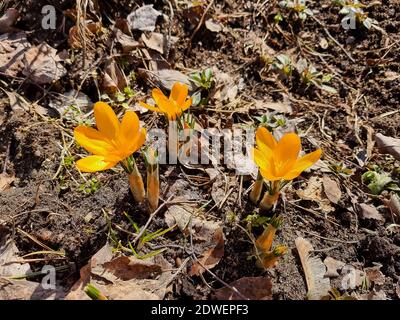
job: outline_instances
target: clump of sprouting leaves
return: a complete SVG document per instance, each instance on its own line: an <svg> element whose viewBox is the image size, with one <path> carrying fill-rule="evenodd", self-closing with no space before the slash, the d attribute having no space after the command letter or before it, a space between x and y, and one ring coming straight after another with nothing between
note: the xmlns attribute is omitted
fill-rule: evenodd
<svg viewBox="0 0 400 320"><path fill-rule="evenodd" d="M207 104L209 98L209 94L214 82L212 69L208 68L201 71L193 73L189 75L189 79L195 84L198 89L191 97L193 106L203 105Z"/></svg>
<svg viewBox="0 0 400 320"><path fill-rule="evenodd" d="M272 62L272 69L279 73L280 78L283 79L290 79L292 75L293 71L293 65L292 61L290 57L284 54L280 54L275 57L273 64Z"/></svg>
<svg viewBox="0 0 400 320"><path fill-rule="evenodd" d="M101 101L103 101L111 105L112 106L116 104L121 106L126 109L128 109L131 99L135 96L135 92L134 91L131 87L128 86L123 89L123 91L118 91L110 95L110 94L105 93L101 95Z"/></svg>
<svg viewBox="0 0 400 320"><path fill-rule="evenodd" d="M269 130L271 131L280 127L284 127L287 123L287 119L286 118L282 116L278 116L274 114L265 114L261 116L257 116L253 117L258 121L259 121L260 125L265 127Z"/></svg>
<svg viewBox="0 0 400 320"><path fill-rule="evenodd" d="M392 179L391 175L386 172L382 171L378 166L373 166L372 170L365 172L362 176L362 180L364 184L366 184L371 193L377 195L381 193L382 191L387 190L398 192L400 192L400 188L396 181Z"/></svg>
<svg viewBox="0 0 400 320"><path fill-rule="evenodd" d="M341 21L342 26L345 26L346 29L356 29L358 25L364 26L368 30L372 28L383 30L379 27L379 23L375 19L369 18L367 13L363 10L366 6L357 0L332 0L332 4L342 7L338 14L345 15L345 16Z"/></svg>
<svg viewBox="0 0 400 320"><path fill-rule="evenodd" d="M313 12L308 8L306 4L306 0L295 0L291 1L280 1L278 5L282 8L286 8L288 9L295 14L296 17L302 20L306 20L308 16L312 16Z"/></svg>
<svg viewBox="0 0 400 320"><path fill-rule="evenodd" d="M100 187L100 181L95 178L92 178L79 186L79 190L88 195L93 194L98 191L98 190Z"/></svg>
<svg viewBox="0 0 400 320"><path fill-rule="evenodd" d="M300 76L301 81L303 85L307 88L312 87L310 86L315 86L322 90L326 91L333 94L337 93L336 89L326 84L332 80L332 75L323 73L316 70L316 68L310 63L309 63L304 59L300 59L297 63L296 68Z"/></svg>
<svg viewBox="0 0 400 320"><path fill-rule="evenodd" d="M349 168L346 167L345 164L341 163L334 163L329 165L329 169L333 171L335 173L344 177L347 177L353 174L353 170Z"/></svg>

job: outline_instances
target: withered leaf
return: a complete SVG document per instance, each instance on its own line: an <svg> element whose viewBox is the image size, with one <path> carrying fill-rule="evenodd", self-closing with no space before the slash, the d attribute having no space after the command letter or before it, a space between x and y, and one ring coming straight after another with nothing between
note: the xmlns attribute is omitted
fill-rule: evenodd
<svg viewBox="0 0 400 320"><path fill-rule="evenodd" d="M336 205L339 201L341 197L341 191L337 182L326 175L324 175L323 178L323 185L325 194L330 201Z"/></svg>
<svg viewBox="0 0 400 320"><path fill-rule="evenodd" d="M212 242L214 245L214 247L208 250L198 259L200 263L194 263L191 268L189 272L190 276L196 275L198 276L206 271L203 266L208 269L211 269L216 266L224 255L224 237L222 227L215 232Z"/></svg>
<svg viewBox="0 0 400 320"><path fill-rule="evenodd" d="M376 145L379 150L380 153L383 153L392 155L395 159L400 160L400 139L398 139L386 136L380 133L377 133L375 137Z"/></svg>
<svg viewBox="0 0 400 320"><path fill-rule="evenodd" d="M357 212L360 218L363 219L370 219L380 221L385 221L384 217L380 214L378 210L373 206L365 204L356 204L357 208Z"/></svg>
<svg viewBox="0 0 400 320"><path fill-rule="evenodd" d="M127 16L127 20L132 30L149 31L154 31L157 20L159 16L162 16L162 13L154 9L152 5L145 5L134 11Z"/></svg>
<svg viewBox="0 0 400 320"><path fill-rule="evenodd" d="M331 288L329 279L324 277L326 270L325 266L319 258L310 256L311 252L314 250L313 247L309 241L299 236L295 241L296 247L298 251L304 272L308 290L307 297L311 300L320 300L322 297L327 296Z"/></svg>
<svg viewBox="0 0 400 320"><path fill-rule="evenodd" d="M246 297L251 300L272 300L272 280L268 277L244 277L231 283L230 282L230 286L236 288L240 293ZM243 298L229 288L224 286L223 288L217 289L214 294L215 298L219 300L242 300Z"/></svg>

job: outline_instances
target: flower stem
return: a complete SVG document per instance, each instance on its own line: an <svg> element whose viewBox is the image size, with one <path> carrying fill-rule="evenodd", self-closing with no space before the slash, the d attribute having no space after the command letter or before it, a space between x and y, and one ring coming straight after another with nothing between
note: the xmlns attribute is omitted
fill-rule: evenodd
<svg viewBox="0 0 400 320"><path fill-rule="evenodd" d="M251 192L249 196L251 201L256 205L259 200L262 192L264 180L259 171L258 170L258 174L257 179L254 184L252 188Z"/></svg>
<svg viewBox="0 0 400 320"><path fill-rule="evenodd" d="M153 161L149 162L147 160L147 197L150 208L153 213L158 207L159 201L159 188L160 190L159 183L159 168L158 161L157 157L152 157L152 159L150 159L155 161L154 163ZM150 151L154 153L154 150Z"/></svg>
<svg viewBox="0 0 400 320"><path fill-rule="evenodd" d="M263 210L269 210L272 208L279 198L280 192L280 181L273 181L271 184L270 190L265 192L264 196L260 203L260 208Z"/></svg>
<svg viewBox="0 0 400 320"><path fill-rule="evenodd" d="M132 158L127 161L129 163L128 168L131 169L128 173L128 175L130 187L131 192L135 200L135 201L140 203L144 201L145 197L145 192L143 180L141 175L138 169L134 157L129 157ZM129 168L129 165L131 165L131 168Z"/></svg>

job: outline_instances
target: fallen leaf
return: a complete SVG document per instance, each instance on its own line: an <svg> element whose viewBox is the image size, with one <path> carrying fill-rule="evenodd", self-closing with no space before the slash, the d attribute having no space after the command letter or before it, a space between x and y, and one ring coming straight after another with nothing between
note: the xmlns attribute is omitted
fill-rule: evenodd
<svg viewBox="0 0 400 320"><path fill-rule="evenodd" d="M15 34L8 34L0 35L0 71L6 75L11 76L17 76L20 71L24 68L23 58L25 53L31 46L27 40L25 32L20 32Z"/></svg>
<svg viewBox="0 0 400 320"><path fill-rule="evenodd" d="M380 153L389 154L393 156L396 160L400 160L400 139L384 136L384 135L380 133L376 133L375 140L377 148L378 148Z"/></svg>
<svg viewBox="0 0 400 320"><path fill-rule="evenodd" d="M16 280L8 279L0 277L0 300L49 300L64 299L65 294L61 286L57 286L56 290L42 287L41 283L31 281L23 280Z"/></svg>
<svg viewBox="0 0 400 320"><path fill-rule="evenodd" d="M307 296L309 300L321 300L321 298L328 295L331 289L330 282L328 278L324 278L326 271L326 267L319 258L310 256L311 252L314 250L313 247L309 241L301 237L297 237L295 241L296 247L298 251L301 262L305 275L308 291Z"/></svg>
<svg viewBox="0 0 400 320"><path fill-rule="evenodd" d="M102 30L102 26L100 22L93 22L85 21L83 25L83 27L81 27L81 35L79 32L80 28L79 30L77 26L74 26L69 29L68 42L71 48L76 49L82 49L83 47L83 42L82 38L84 37L86 40L87 46L91 42L87 40L93 39L95 35L96 35Z"/></svg>
<svg viewBox="0 0 400 320"><path fill-rule="evenodd" d="M123 256L115 257L110 246L106 243L91 259L87 265L83 267L80 271L81 278L75 283L66 297L66 300L90 300L84 291L85 286L90 283L98 289L110 300L159 300L163 299L171 279L171 265L159 255L145 260L138 259L134 257L127 257Z"/></svg>
<svg viewBox="0 0 400 320"><path fill-rule="evenodd" d="M213 19L209 19L205 21L205 25L208 30L212 32L217 33L222 31L222 26L218 23L212 20Z"/></svg>
<svg viewBox="0 0 400 320"><path fill-rule="evenodd" d="M325 194L330 201L336 205L339 201L341 197L341 191L336 180L331 179L329 176L325 175L323 177L323 185Z"/></svg>
<svg viewBox="0 0 400 320"><path fill-rule="evenodd" d="M206 7L206 6L200 3L197 5L191 6L182 10L183 17L189 22L192 28L196 27L200 22L201 19L204 14Z"/></svg>
<svg viewBox="0 0 400 320"><path fill-rule="evenodd" d="M236 288L240 293L246 297L251 300L272 300L272 280L268 277L244 277L229 284L232 287ZM228 287L224 287L216 290L215 291L214 295L217 300L242 300L243 298L229 288Z"/></svg>
<svg viewBox="0 0 400 320"><path fill-rule="evenodd" d="M382 199L383 203L390 209L391 213L395 216L396 220L400 221L400 198L394 193L392 193L390 199L388 200L386 199Z"/></svg>
<svg viewBox="0 0 400 320"><path fill-rule="evenodd" d="M364 204L356 204L357 212L360 219L370 219L384 222L385 220L384 218L375 207L370 205Z"/></svg>
<svg viewBox="0 0 400 320"><path fill-rule="evenodd" d="M59 79L66 74L66 70L61 63L62 59L57 55L57 50L48 45L46 43L31 48L26 51L23 60L24 64L24 68L21 72L26 76L33 82L40 84L46 84L50 83Z"/></svg>
<svg viewBox="0 0 400 320"><path fill-rule="evenodd" d="M259 100L255 100L255 106L257 110L267 110L267 109L275 111L279 113L292 114L293 110L289 103L290 102L274 102Z"/></svg>
<svg viewBox="0 0 400 320"><path fill-rule="evenodd" d="M0 34L3 33L7 33L15 31L16 29L12 27L16 22L19 17L19 13L17 9L13 8L8 8L5 12L0 18Z"/></svg>
<svg viewBox="0 0 400 320"><path fill-rule="evenodd" d="M65 114L69 109L72 106L79 108L81 112L86 113L92 109L93 103L89 97L84 93L80 91L77 91L73 89L63 94L61 94L51 99L48 106L54 109L61 115Z"/></svg>
<svg viewBox="0 0 400 320"><path fill-rule="evenodd" d="M157 20L159 16L162 16L162 13L154 9L152 5L145 5L134 11L127 16L127 20L132 30L149 31L154 31Z"/></svg>
<svg viewBox="0 0 400 320"><path fill-rule="evenodd" d="M222 228L219 228L214 234L212 241L214 247L204 252L202 256L197 260L200 262L195 262L192 266L188 274L191 276L196 275L198 276L206 271L203 266L208 269L211 269L216 266L224 255L224 236Z"/></svg>
<svg viewBox="0 0 400 320"><path fill-rule="evenodd" d="M168 44L168 36L160 33L158 33L153 32L148 39L144 33L143 33L141 37L142 41L143 41L147 48L154 50L162 54L164 54L166 48ZM170 41L170 45L172 45L176 43L179 39L180 38L175 37L171 37Z"/></svg>
<svg viewBox="0 0 400 320"><path fill-rule="evenodd" d="M7 174L8 173L1 173L0 176L0 192L9 189L11 185L15 179L15 177Z"/></svg>
<svg viewBox="0 0 400 320"><path fill-rule="evenodd" d="M327 270L325 274L325 277L332 278L339 277L339 272L345 265L345 263L341 261L334 259L331 257L326 257L323 263L324 263L327 268Z"/></svg>
<svg viewBox="0 0 400 320"><path fill-rule="evenodd" d="M376 267L365 268L364 270L367 280L368 278L369 283L373 283L377 285L384 285L386 280L385 276L380 270L381 266L374 266Z"/></svg>
<svg viewBox="0 0 400 320"><path fill-rule="evenodd" d="M129 53L140 46L140 44L138 41L134 40L132 36L126 34L116 27L114 31L115 41L121 45L123 53Z"/></svg>
<svg viewBox="0 0 400 320"><path fill-rule="evenodd" d="M189 77L176 70L165 69L159 70L150 71L145 69L138 69L139 74L145 79L151 82L156 86L166 90L172 90L173 85L177 82L188 85L189 91L191 91L194 89L192 81L189 80Z"/></svg>
<svg viewBox="0 0 400 320"><path fill-rule="evenodd" d="M359 296L359 300L387 300L387 297L384 291L382 290L376 291L374 288L372 291L367 294L363 294Z"/></svg>
<svg viewBox="0 0 400 320"><path fill-rule="evenodd" d="M335 211L335 208L331 204L330 200L328 199L323 191L323 181L320 177L316 176L312 176L308 181L306 188L296 191L297 195L302 199L316 202L319 206L319 208L323 213L327 213Z"/></svg>
<svg viewBox="0 0 400 320"><path fill-rule="evenodd" d="M30 265L27 263L22 264L14 262L21 259L19 256L19 251L10 235L11 233L7 228L0 225L0 277L23 276L30 272L31 272Z"/></svg>
<svg viewBox="0 0 400 320"><path fill-rule="evenodd" d="M102 85L101 86L104 91L108 93L114 93L118 91L123 91L125 87L129 86L128 80L121 69L114 60L109 60L105 66L104 69Z"/></svg>
<svg viewBox="0 0 400 320"><path fill-rule="evenodd" d="M400 299L400 280L398 280L396 288L396 292L399 299Z"/></svg>

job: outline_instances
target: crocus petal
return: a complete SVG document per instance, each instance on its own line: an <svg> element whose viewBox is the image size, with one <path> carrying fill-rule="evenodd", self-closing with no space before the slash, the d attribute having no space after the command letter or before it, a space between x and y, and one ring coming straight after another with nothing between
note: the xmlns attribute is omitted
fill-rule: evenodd
<svg viewBox="0 0 400 320"><path fill-rule="evenodd" d="M281 177L278 177L274 175L271 169L271 167L268 167L264 168L260 168L260 172L263 178L270 181L276 181L281 180Z"/></svg>
<svg viewBox="0 0 400 320"><path fill-rule="evenodd" d="M140 105L145 108L151 111L159 112L163 112L156 106L152 106L143 102L139 102Z"/></svg>
<svg viewBox="0 0 400 320"><path fill-rule="evenodd" d="M156 104L160 107L160 101L163 100L163 101L168 100L168 99L160 89L156 88L152 90L152 96Z"/></svg>
<svg viewBox="0 0 400 320"><path fill-rule="evenodd" d="M290 171L283 176L284 180L292 180L299 176L302 172L310 167L317 162L320 158L322 154L322 151L323 150L319 149L315 151L308 154L297 160Z"/></svg>
<svg viewBox="0 0 400 320"><path fill-rule="evenodd" d="M83 126L78 126L74 131L74 136L78 144L80 145L88 151L94 154L99 155L104 155L112 151L113 147L107 140L107 138L102 133L95 129L89 127Z"/></svg>
<svg viewBox="0 0 400 320"><path fill-rule="evenodd" d="M260 168L264 168L269 167L272 165L272 160L271 162L272 157L272 153L266 153L262 152L262 150L255 148L253 148L252 153L254 161Z"/></svg>
<svg viewBox="0 0 400 320"><path fill-rule="evenodd" d="M258 146L260 142L268 147L273 150L274 149L275 149L277 145L277 141L276 140L270 131L264 127L260 127L256 132L256 138L257 144Z"/></svg>
<svg viewBox="0 0 400 320"><path fill-rule="evenodd" d="M187 85L176 82L173 86L171 91L170 98L171 99L174 101L176 101L177 105L182 107L183 103L184 105L185 100L188 95L188 87Z"/></svg>
<svg viewBox="0 0 400 320"><path fill-rule="evenodd" d="M146 133L147 133L145 128L142 128L139 133L138 132L133 140L132 138L132 142L128 145L127 150L127 156L129 156L138 150L142 147L146 139Z"/></svg>
<svg viewBox="0 0 400 320"><path fill-rule="evenodd" d="M299 153L301 148L301 143L300 139L298 135L294 133L288 133L283 136L279 141L274 151L274 157L276 160L276 164L281 167L290 160L297 159Z"/></svg>
<svg viewBox="0 0 400 320"><path fill-rule="evenodd" d="M184 111L188 109L192 104L192 98L190 98L183 103L181 109L182 107L182 111Z"/></svg>
<svg viewBox="0 0 400 320"><path fill-rule="evenodd" d="M134 139L139 130L139 119L137 115L134 111L127 111L124 116L121 122L120 129L120 133L123 137L125 139L129 141L129 140Z"/></svg>
<svg viewBox="0 0 400 320"><path fill-rule="evenodd" d="M95 156L89 156L81 159L76 162L76 164L79 170L83 172L94 172L101 171L109 169L113 167L118 163L116 162L105 161L105 158L102 156L93 155Z"/></svg>
<svg viewBox="0 0 400 320"><path fill-rule="evenodd" d="M94 106L94 114L98 130L108 138L113 139L117 135L119 128L119 122L117 117L112 108L107 104L103 102L97 102Z"/></svg>

